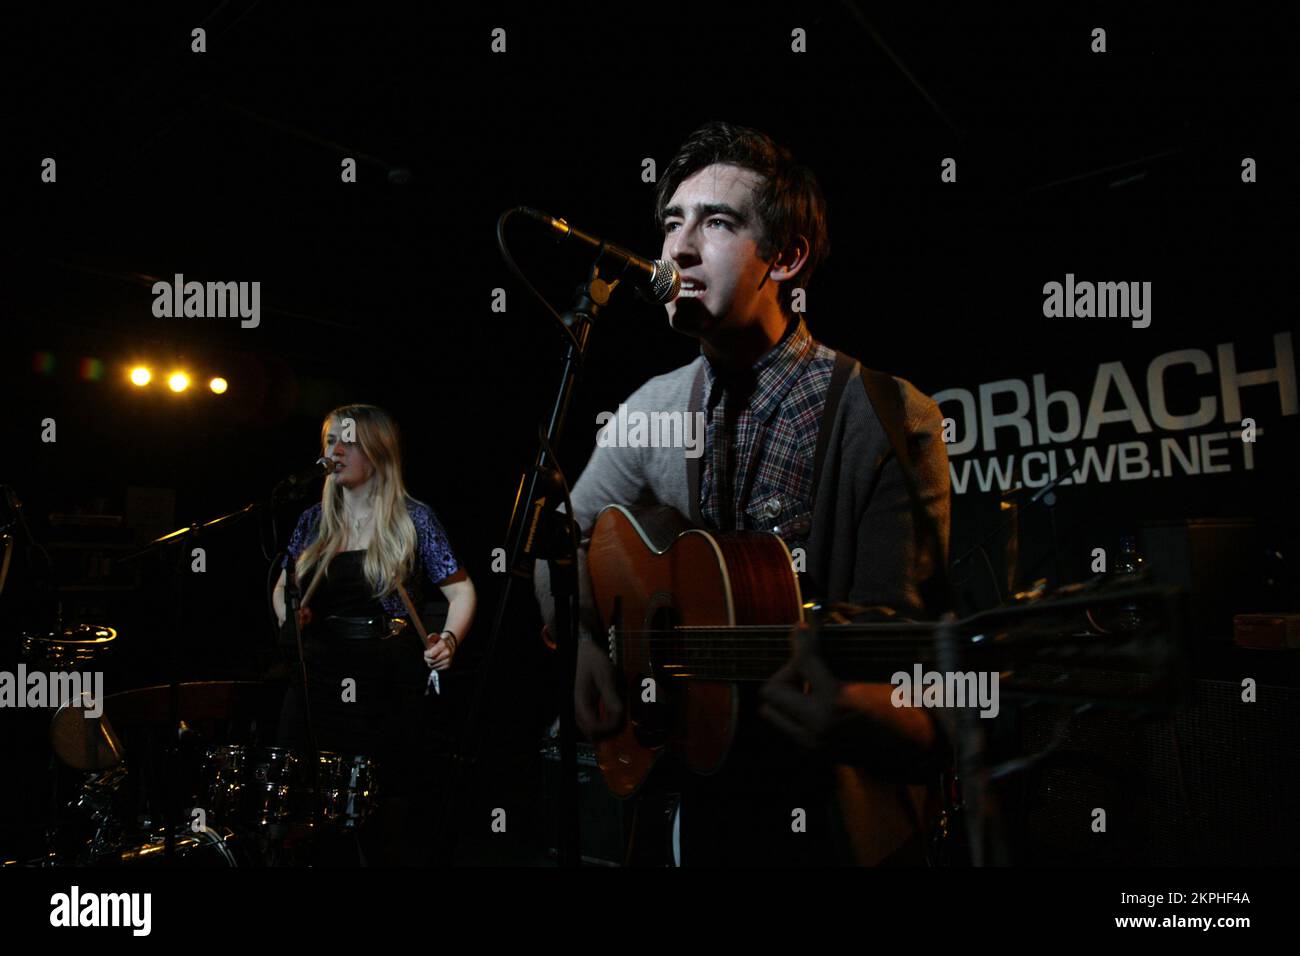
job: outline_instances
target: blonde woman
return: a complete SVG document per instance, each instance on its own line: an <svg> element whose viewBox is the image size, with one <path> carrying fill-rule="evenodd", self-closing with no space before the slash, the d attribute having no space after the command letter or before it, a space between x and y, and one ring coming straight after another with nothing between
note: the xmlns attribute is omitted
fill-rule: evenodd
<svg viewBox="0 0 1300 956"><path fill-rule="evenodd" d="M299 614L309 675L312 718L319 749L349 755L364 755L378 760L380 792L404 800L418 788L424 713L424 691L430 670L449 669L470 628L476 607L476 592L431 508L408 495L403 480L397 428L388 414L376 406L359 404L340 407L326 416L321 433L323 454L336 462L335 471L326 477L321 501L302 514L289 544L301 594ZM421 612L431 587L438 588L450 606L440 631L430 630L427 648L411 625L389 639L395 618L411 623L405 597ZM281 713L279 744L305 750L308 742L301 680L296 667ZM272 599L282 627L286 618L283 571ZM405 805L394 812L404 817Z"/></svg>

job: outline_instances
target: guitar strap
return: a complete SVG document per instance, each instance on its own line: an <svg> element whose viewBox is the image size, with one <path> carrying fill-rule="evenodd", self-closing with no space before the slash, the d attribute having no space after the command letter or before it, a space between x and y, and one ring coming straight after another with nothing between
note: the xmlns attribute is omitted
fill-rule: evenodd
<svg viewBox="0 0 1300 956"><path fill-rule="evenodd" d="M816 496L820 485L820 478L830 436L833 429L838 407L843 390L852 371L854 360L838 350L835 354L835 363L826 398L815 449L812 485L812 505L815 513Z"/></svg>
<svg viewBox="0 0 1300 956"><path fill-rule="evenodd" d="M693 527L704 527L704 522L700 505L700 494L702 477L701 468L702 456L686 458L687 478L687 485L689 500L689 511L688 516ZM705 360L702 357L692 384L688 408L688 413L694 422L695 413L703 410L703 393L705 374L704 364Z"/></svg>
<svg viewBox="0 0 1300 956"><path fill-rule="evenodd" d="M861 376L869 400L877 417L885 431L892 450L899 463L903 480L912 508L917 527L932 532L930 517L920 499L906 434L905 413L898 386L892 376L862 366Z"/></svg>
<svg viewBox="0 0 1300 956"><path fill-rule="evenodd" d="M921 539L933 541L941 552L940 534L932 516L921 500L907 438L905 411L897 382L891 376L859 365L860 377L870 404L888 439L891 450L897 460L912 509L914 528L919 530ZM820 483L823 464L841 395L856 361L838 350L819 431L814 461L813 506ZM922 597L927 608L936 612L954 607L946 563L939 559L935 574L922 589Z"/></svg>

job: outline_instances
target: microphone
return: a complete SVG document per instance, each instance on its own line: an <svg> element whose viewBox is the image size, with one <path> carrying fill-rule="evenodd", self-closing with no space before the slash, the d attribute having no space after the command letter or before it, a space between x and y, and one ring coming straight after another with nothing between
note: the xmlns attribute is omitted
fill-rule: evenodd
<svg viewBox="0 0 1300 956"><path fill-rule="evenodd" d="M633 271L638 284L642 284L657 303L663 304L675 299L680 292L681 280L680 274L674 265L666 260L651 260L636 255L618 246L570 226L565 220L555 218L541 211L521 206L516 210L548 226L562 239L571 237L590 247L603 249L603 255L612 257Z"/></svg>
<svg viewBox="0 0 1300 956"><path fill-rule="evenodd" d="M1068 475L1068 473L1063 473L1045 485L1037 490L1035 494L1030 498L1030 503L1037 503L1041 498L1048 507L1053 506L1056 502L1054 490Z"/></svg>
<svg viewBox="0 0 1300 956"><path fill-rule="evenodd" d="M307 483L317 478L331 474L335 471L335 462L330 458L322 456L311 466L288 476L281 484L295 486Z"/></svg>

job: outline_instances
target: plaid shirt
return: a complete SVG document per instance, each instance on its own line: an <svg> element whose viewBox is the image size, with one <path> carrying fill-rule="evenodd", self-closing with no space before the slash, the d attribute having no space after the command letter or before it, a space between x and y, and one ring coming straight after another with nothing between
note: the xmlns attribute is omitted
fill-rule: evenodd
<svg viewBox="0 0 1300 956"><path fill-rule="evenodd" d="M834 364L834 352L813 340L801 318L743 377L725 380L717 376L706 359L704 390L707 427L700 490L701 513L708 525L723 530L776 530L793 546L805 543L810 531L814 458L819 428Z"/></svg>

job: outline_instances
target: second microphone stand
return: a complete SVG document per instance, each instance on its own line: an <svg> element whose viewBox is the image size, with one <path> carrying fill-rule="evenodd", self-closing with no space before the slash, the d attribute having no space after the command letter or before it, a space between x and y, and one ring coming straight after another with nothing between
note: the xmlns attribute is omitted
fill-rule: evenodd
<svg viewBox="0 0 1300 956"><path fill-rule="evenodd" d="M576 289L573 305L561 318L569 331L558 390L530 472L522 477L512 510L507 537L509 573L489 638L483 678L479 682L464 730L465 752L462 763L477 754L479 726L493 653L501 634L513 588L520 580L531 582L535 560L547 560L555 610L553 636L559 652L561 677L558 690L560 769L556 802L558 822L557 849L560 866L577 866L580 861L577 758L577 732L574 709L574 694L579 634L578 532L568 500L568 486L556 455L587 351L590 334L598 313L607 303L619 281L610 283L599 278L599 255L585 282ZM444 849L450 855L456 830L451 826L455 797L461 785L459 762L448 795L444 816ZM567 503L565 512L557 511L559 501Z"/></svg>

